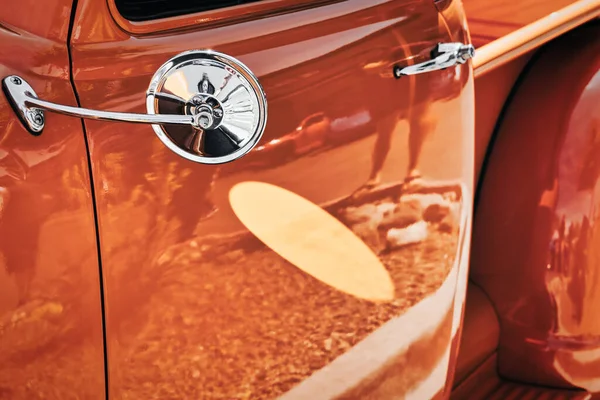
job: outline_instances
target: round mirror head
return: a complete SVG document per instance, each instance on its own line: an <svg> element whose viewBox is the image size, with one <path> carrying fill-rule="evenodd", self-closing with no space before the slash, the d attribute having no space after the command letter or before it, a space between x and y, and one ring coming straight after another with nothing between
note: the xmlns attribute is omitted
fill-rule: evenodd
<svg viewBox="0 0 600 400"><path fill-rule="evenodd" d="M163 143L169 148L186 159L200 163L213 164L225 163L237 159L250 151L257 143L261 137L265 128L267 116L267 100L257 79L246 66L234 58L224 54L209 50L195 50L182 53L172 58L162 65L152 78L147 94L146 102L148 114L166 114L189 115L193 117L194 126L178 125L153 125L153 129Z"/></svg>

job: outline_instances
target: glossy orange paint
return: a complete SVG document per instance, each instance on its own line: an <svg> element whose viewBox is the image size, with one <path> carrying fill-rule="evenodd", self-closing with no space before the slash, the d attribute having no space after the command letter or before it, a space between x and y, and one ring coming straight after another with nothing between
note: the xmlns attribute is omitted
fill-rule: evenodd
<svg viewBox="0 0 600 400"><path fill-rule="evenodd" d="M456 367L456 374L454 382L455 387L460 384L471 375L477 371L478 367L494 354L497 348L500 334L498 319L492 304L482 289L470 282L468 288L461 341Z"/></svg>
<svg viewBox="0 0 600 400"><path fill-rule="evenodd" d="M269 100L269 120L260 146L244 158L222 166L199 165L184 160L164 147L149 127L86 120L97 200L104 277L109 383L110 395L117 398L183 397L290 398L427 397L448 395L448 368L454 361L466 286L473 169L473 79L470 65L399 80L392 78L393 64L425 61L438 41L469 40L463 21L443 20L430 0L409 1L395 0L323 2L281 13L274 1L272 11L254 15L239 8L221 11L218 24L203 23L201 15L168 19L153 31L133 33L113 18L109 4L103 1L79 0L72 43L74 81L83 107L144 113L145 91L155 70L169 57L192 48L212 48L238 58L258 76ZM322 112L333 126L310 133L317 145L310 152L288 153L280 145L306 118ZM363 286L352 277L357 270L366 275ZM323 143L316 133L325 130ZM355 258L369 261L356 266Z"/></svg>
<svg viewBox="0 0 600 400"><path fill-rule="evenodd" d="M531 58L532 54L530 53L516 59L493 70L483 76L476 78L475 93L476 108L475 113L475 176L476 182L479 180L483 165L486 159L492 136L501 117L501 113L505 105L514 86Z"/></svg>
<svg viewBox="0 0 600 400"><path fill-rule="evenodd" d="M39 136L30 135L21 124L2 93L0 97L0 398L13 400L48 399L105 399L104 360L97 249L88 162L82 127L79 120L57 115L48 115L46 130ZM69 77L69 62L66 43L71 0L48 0L42 8L34 1L5 2L0 9L0 77L17 73L34 85L39 95L49 100L72 105L76 104Z"/></svg>
<svg viewBox="0 0 600 400"><path fill-rule="evenodd" d="M599 350L600 324L597 316L598 294L598 271L597 202L595 194L600 171L597 167L599 126L597 108L600 101L600 24L591 23L558 40L541 52L510 105L501 126L484 178L475 219L472 261L472 277L490 297L500 317L501 331L498 361L501 375L514 380L551 386L580 387L593 392L600 391L600 362L597 355Z"/></svg>

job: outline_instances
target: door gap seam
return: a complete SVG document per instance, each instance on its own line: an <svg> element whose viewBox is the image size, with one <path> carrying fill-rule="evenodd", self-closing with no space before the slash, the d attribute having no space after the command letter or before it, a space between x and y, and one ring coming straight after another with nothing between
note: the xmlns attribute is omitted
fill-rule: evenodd
<svg viewBox="0 0 600 400"><path fill-rule="evenodd" d="M96 241L97 256L99 273L99 281L101 316L103 347L104 380L105 386L105 399L109 400L109 385L107 339L106 330L106 313L104 293L104 282L102 262L100 236L99 229L98 208L94 180L91 156L90 146L84 120L80 119L85 146L92 201ZM77 8L78 4L78 0L73 0L70 17L67 38L67 50L69 66L69 78L76 102L77 106L81 107L81 103L75 83L73 70L74 70L72 55L72 36Z"/></svg>

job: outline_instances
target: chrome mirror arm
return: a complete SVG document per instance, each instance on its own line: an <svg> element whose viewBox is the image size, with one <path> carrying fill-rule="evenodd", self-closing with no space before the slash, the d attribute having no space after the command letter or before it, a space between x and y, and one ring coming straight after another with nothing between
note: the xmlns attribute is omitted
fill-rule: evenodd
<svg viewBox="0 0 600 400"><path fill-rule="evenodd" d="M267 102L265 94L258 80L247 66L231 56L211 50L189 50L176 55L161 65L151 79L145 96L146 114L95 110L58 104L40 99L30 85L21 77L14 75L7 76L2 79L3 90L16 114L28 131L35 135L40 135L44 128L46 111L82 118L143 124L150 124L155 134L168 148L187 160L205 164L220 164L232 161L245 155L258 143L266 127L267 115Z"/></svg>
<svg viewBox="0 0 600 400"><path fill-rule="evenodd" d="M99 120L114 121L149 124L167 124L188 125L198 129L202 129L201 115L141 114L95 110L58 104L39 99L35 92L27 82L19 76L12 75L4 78L2 83L6 96L26 127L34 134L40 134L44 128L45 120L44 110L75 117Z"/></svg>
<svg viewBox="0 0 600 400"><path fill-rule="evenodd" d="M35 135L40 135L44 128L46 111L82 118L111 121L118 121L151 125L153 131L166 147L187 160L205 164L220 164L232 161L245 155L258 143L266 127L267 115L267 103L266 96L257 78L247 66L231 56L211 50L190 50L175 55L160 66L151 79L145 96L146 114L95 110L58 104L40 99L30 85L21 77L14 75L7 76L2 79L3 90L16 114L28 131Z"/></svg>

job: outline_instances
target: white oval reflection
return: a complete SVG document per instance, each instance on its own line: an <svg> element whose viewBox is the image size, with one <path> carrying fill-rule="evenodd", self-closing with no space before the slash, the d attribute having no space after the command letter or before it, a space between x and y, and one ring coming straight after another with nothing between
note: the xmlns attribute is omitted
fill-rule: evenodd
<svg viewBox="0 0 600 400"><path fill-rule="evenodd" d="M258 239L289 262L315 278L339 290L357 297L373 301L388 301L394 298L394 286L388 272L380 260L366 244L347 227L323 209L299 195L277 186L260 182L243 182L234 186L229 193L229 201L237 217Z"/></svg>

